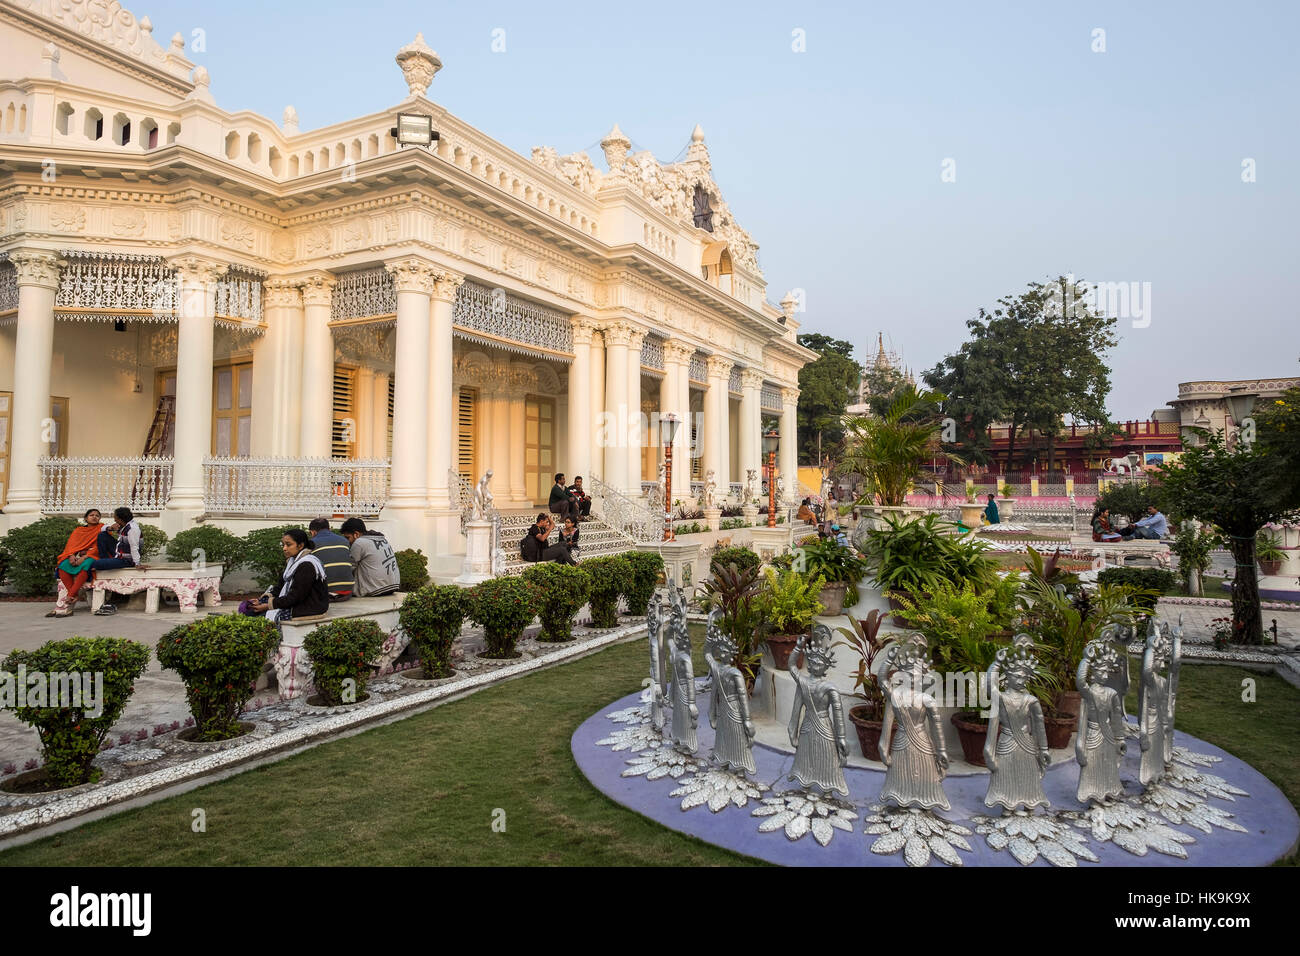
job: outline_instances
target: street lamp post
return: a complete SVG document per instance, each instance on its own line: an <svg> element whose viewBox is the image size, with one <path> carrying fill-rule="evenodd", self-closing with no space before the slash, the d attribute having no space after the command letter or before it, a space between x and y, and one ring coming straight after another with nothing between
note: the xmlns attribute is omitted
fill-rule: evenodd
<svg viewBox="0 0 1300 956"><path fill-rule="evenodd" d="M661 441L665 450L665 487L664 492L665 524L663 534L663 541L671 541L675 539L672 520L672 451L675 438L680 422L675 415L670 414L661 418Z"/></svg>
<svg viewBox="0 0 1300 956"><path fill-rule="evenodd" d="M775 459L780 440L777 432L774 428L763 435L763 447L768 459L768 478L769 490L768 527L773 529L776 524L775 504L776 500L776 486Z"/></svg>

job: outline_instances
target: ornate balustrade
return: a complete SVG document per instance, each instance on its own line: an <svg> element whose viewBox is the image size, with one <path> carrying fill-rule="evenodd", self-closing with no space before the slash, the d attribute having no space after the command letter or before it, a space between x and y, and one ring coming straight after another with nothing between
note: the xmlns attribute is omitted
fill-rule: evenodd
<svg viewBox="0 0 1300 956"><path fill-rule="evenodd" d="M171 490L173 471L173 458L78 458L44 458L39 463L41 478L41 511L47 514L74 514L79 516L91 508L97 508L106 514L123 504L140 513L156 513L164 507Z"/></svg>
<svg viewBox="0 0 1300 956"><path fill-rule="evenodd" d="M632 499L607 485L595 475L589 477L587 490L592 500L592 513L597 515L612 529L630 542L650 542L662 540L665 517L662 511L662 498L660 497L657 511L653 499L650 507Z"/></svg>
<svg viewBox="0 0 1300 956"><path fill-rule="evenodd" d="M387 460L361 460L286 458L205 458L205 512L215 514L296 517L313 517L343 514L351 516L376 516L388 499L390 464Z"/></svg>

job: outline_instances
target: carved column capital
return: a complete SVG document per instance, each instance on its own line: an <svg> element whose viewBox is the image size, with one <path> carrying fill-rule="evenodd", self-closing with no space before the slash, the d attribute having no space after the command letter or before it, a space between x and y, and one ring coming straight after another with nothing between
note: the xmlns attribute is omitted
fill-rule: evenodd
<svg viewBox="0 0 1300 956"><path fill-rule="evenodd" d="M227 263L199 255L187 254L166 260L167 265L177 276L184 287L213 286L229 267Z"/></svg>
<svg viewBox="0 0 1300 956"><path fill-rule="evenodd" d="M588 316L576 315L570 318L570 322L573 332L573 340L575 345L590 345L599 329L594 320Z"/></svg>
<svg viewBox="0 0 1300 956"><path fill-rule="evenodd" d="M8 260L15 265L18 286L37 286L49 289L58 289L60 266L64 263L57 254L43 250L23 249L11 253Z"/></svg>
<svg viewBox="0 0 1300 956"><path fill-rule="evenodd" d="M784 405L797 405L800 394L800 389L793 387L782 387L781 390L782 401Z"/></svg>
<svg viewBox="0 0 1300 956"><path fill-rule="evenodd" d="M706 364L709 379L719 378L727 380L734 365L731 359L717 355L710 355L706 360Z"/></svg>
<svg viewBox="0 0 1300 956"><path fill-rule="evenodd" d="M664 342L663 346L665 365L671 365L688 366L695 351L694 346L679 339L669 339Z"/></svg>
<svg viewBox="0 0 1300 956"><path fill-rule="evenodd" d="M764 376L760 371L750 368L746 368L741 371L741 382L743 390L761 390L764 380Z"/></svg>
<svg viewBox="0 0 1300 956"><path fill-rule="evenodd" d="M606 346L629 346L634 328L629 323L618 321L605 324L603 331Z"/></svg>
<svg viewBox="0 0 1300 956"><path fill-rule="evenodd" d="M639 354L643 343L647 334L646 330L634 327L630 329L628 341L629 349Z"/></svg>
<svg viewBox="0 0 1300 956"><path fill-rule="evenodd" d="M298 281L286 278L278 277L266 279L263 283L263 288L265 296L265 307L270 308L292 308L296 309L302 307L302 296Z"/></svg>
<svg viewBox="0 0 1300 956"><path fill-rule="evenodd" d="M434 300L447 303L454 302L457 292L466 279L465 275L447 270L443 270L435 280L432 295Z"/></svg>
<svg viewBox="0 0 1300 956"><path fill-rule="evenodd" d="M331 274L324 272L315 272L296 280L301 292L302 300L305 306L330 306L332 301L332 290L337 282Z"/></svg>
<svg viewBox="0 0 1300 956"><path fill-rule="evenodd" d="M408 257L385 263L384 267L394 278L396 292L415 292L432 296L437 280L442 272L426 260L415 257Z"/></svg>

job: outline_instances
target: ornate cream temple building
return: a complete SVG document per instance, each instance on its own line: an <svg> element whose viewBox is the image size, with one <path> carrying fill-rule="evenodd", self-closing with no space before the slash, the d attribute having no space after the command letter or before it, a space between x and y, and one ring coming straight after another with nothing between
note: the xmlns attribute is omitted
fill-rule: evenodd
<svg viewBox="0 0 1300 956"><path fill-rule="evenodd" d="M172 533L204 520L236 528L327 513L369 515L399 547L423 547L435 574L455 570L465 549L460 520L465 491L489 468L498 509L542 506L556 471L585 476L606 507L643 510L662 458L655 412L688 420L674 442L674 498L689 494L680 466L689 460L697 483L712 470L722 494L738 495L749 471L761 469L763 428L780 426L779 472L795 494L797 372L816 355L797 344L796 299L770 305L752 239L736 222L713 180L704 134L696 127L684 161L667 165L632 147L616 125L601 143L608 173L582 154L538 148L524 158L451 114L425 96L442 63L420 36L396 55L410 95L390 108L310 132L300 132L292 106L279 125L250 111L229 113L214 105L207 70L188 61L180 34L160 45L150 22L104 0L0 0L0 530L50 515L128 504ZM431 146L398 146L397 114L427 115L439 137Z"/></svg>

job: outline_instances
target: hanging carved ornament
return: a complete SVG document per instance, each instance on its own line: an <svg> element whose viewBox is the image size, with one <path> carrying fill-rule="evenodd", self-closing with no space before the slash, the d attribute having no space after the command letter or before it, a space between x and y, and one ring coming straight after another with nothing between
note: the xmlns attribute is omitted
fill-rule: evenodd
<svg viewBox="0 0 1300 956"><path fill-rule="evenodd" d="M393 275L383 267L339 273L332 292L331 321L395 315L396 311L396 289Z"/></svg>
<svg viewBox="0 0 1300 956"><path fill-rule="evenodd" d="M111 320L113 312L123 312L138 321L174 321L177 305L177 286L173 272L164 263L162 257L114 253L104 254L79 251L63 251L64 262L54 305L65 318Z"/></svg>

